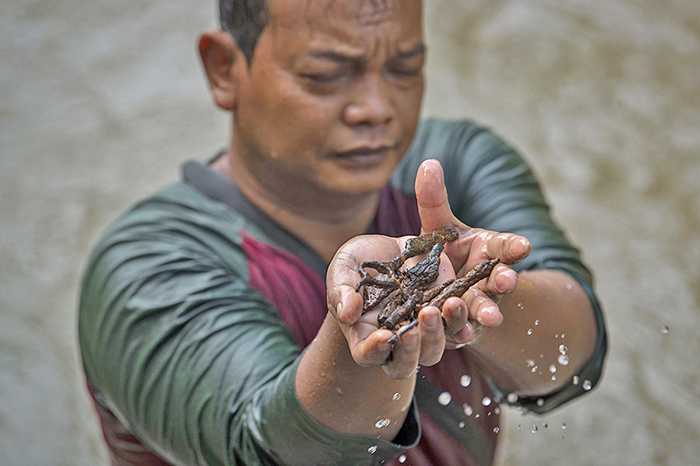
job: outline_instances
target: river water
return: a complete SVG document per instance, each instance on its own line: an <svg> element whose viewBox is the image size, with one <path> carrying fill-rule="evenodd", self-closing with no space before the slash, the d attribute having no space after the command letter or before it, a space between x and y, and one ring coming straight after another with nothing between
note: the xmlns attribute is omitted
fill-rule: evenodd
<svg viewBox="0 0 700 466"><path fill-rule="evenodd" d="M425 10L429 53L425 115L471 118L492 128L522 152L541 179L554 213L595 273L610 332L610 351L602 385L583 398L546 416L522 415L506 408L498 465L693 465L700 454L700 238L700 4L695 0L429 0ZM0 465L104 465L108 463L82 383L75 339L75 313L78 282L85 257L100 231L131 203L177 178L177 165L190 158L205 159L222 145L226 137L227 117L211 105L194 50L198 31L214 25L215 5L210 2L114 0L110 2L7 0L0 4L0 385Z"/></svg>

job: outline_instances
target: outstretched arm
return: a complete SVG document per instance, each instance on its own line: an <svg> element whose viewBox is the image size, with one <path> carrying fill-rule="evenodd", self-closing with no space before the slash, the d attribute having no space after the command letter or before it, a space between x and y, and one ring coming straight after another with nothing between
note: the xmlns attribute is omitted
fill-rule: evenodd
<svg viewBox="0 0 700 466"><path fill-rule="evenodd" d="M405 418L407 404L412 397L417 365L433 365L441 359L444 350L462 346L475 337L469 318L491 326L500 324L500 315L491 315L479 306L467 306L464 300L456 297L448 299L440 310L429 306L422 309L418 316L419 325L404 334L393 348L393 357L387 362L393 347L387 341L394 335L388 330L378 328L376 311L362 314L362 296L354 289L360 278L358 268L364 260L388 261L401 252L405 238L391 238L380 236L362 236L349 241L338 251L330 265L327 276L328 304L332 316L327 317L317 337L307 350L299 365L296 380L297 395L312 416L328 427L341 432L362 433L390 439L397 434ZM452 258L444 254L438 283L461 274L480 262L498 257L504 263L493 270L487 291L510 293L517 286L517 275L508 265L519 261L529 253L529 242L518 235L480 231L484 234L474 235L465 225L455 225L461 232ZM433 188L418 191L418 205L430 204ZM376 427L377 419L390 419L389 426ZM454 268L456 251L463 256L458 268ZM403 402L392 404L397 392ZM429 215L433 210L423 210ZM424 230L433 231L429 226Z"/></svg>
<svg viewBox="0 0 700 466"><path fill-rule="evenodd" d="M473 354L485 370L499 386L520 396L539 396L559 390L579 371L592 355L596 339L595 317L589 298L577 281L565 273L552 270L525 271L517 274L509 268L474 287L454 303L465 308L471 318L486 327L465 349ZM530 247L524 243L511 240L509 236L467 227L454 216L449 205L440 163L429 159L421 165L416 182L416 191L423 228L426 232L441 228L457 228L464 232L457 241L448 244L445 250L459 276L475 264L472 251L482 249L488 258L499 257L512 260L520 257L521 248ZM463 335L471 334L471 329L465 329ZM463 343L466 339L458 339L457 343Z"/></svg>

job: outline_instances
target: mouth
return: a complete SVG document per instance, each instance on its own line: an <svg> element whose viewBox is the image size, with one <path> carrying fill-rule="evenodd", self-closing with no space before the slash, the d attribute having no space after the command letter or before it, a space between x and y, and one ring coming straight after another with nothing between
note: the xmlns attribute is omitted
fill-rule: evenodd
<svg viewBox="0 0 700 466"><path fill-rule="evenodd" d="M370 168L374 166L379 165L388 157L390 153L397 149L398 143L394 144L373 145L359 146L346 150L334 153L333 157L342 163L350 166L354 168Z"/></svg>

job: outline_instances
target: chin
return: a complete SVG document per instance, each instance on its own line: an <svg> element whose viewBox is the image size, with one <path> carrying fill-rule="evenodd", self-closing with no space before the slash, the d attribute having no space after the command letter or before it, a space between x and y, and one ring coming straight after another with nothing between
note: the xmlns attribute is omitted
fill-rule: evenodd
<svg viewBox="0 0 700 466"><path fill-rule="evenodd" d="M375 192L380 190L389 182L393 169L380 170L376 169L372 170L353 171L349 173L339 174L339 176L327 177L322 178L323 185L328 189L335 192L349 194L365 194Z"/></svg>

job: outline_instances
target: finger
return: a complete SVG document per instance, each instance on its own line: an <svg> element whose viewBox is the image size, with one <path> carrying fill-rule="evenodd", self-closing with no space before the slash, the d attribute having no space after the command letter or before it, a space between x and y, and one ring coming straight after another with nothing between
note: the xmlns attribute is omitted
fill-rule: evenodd
<svg viewBox="0 0 700 466"><path fill-rule="evenodd" d="M384 364L391 353L392 349L388 341L393 335L391 331L384 329L377 330L369 324L360 323L354 326L349 330L348 338L352 356L358 365L363 366L378 366Z"/></svg>
<svg viewBox="0 0 700 466"><path fill-rule="evenodd" d="M432 366L440 361L444 352L445 346L445 334L443 329L443 325L439 310L433 306L428 306L420 311L418 318L421 328L421 335L419 364L427 366Z"/></svg>
<svg viewBox="0 0 700 466"><path fill-rule="evenodd" d="M469 315L466 302L462 299L458 297L451 297L446 300L442 308L442 315L445 325L445 334L449 337L461 331L466 323L468 322Z"/></svg>
<svg viewBox="0 0 700 466"><path fill-rule="evenodd" d="M480 289L475 287L468 290L462 298L466 302L470 318L488 327L494 327L499 325L503 322L503 317L497 304L491 299Z"/></svg>
<svg viewBox="0 0 700 466"><path fill-rule="evenodd" d="M498 233L490 237L487 242L486 248L486 252L489 258L499 258L502 263L511 265L519 262L528 256L531 250L531 244L527 239L521 236L509 233Z"/></svg>
<svg viewBox="0 0 700 466"><path fill-rule="evenodd" d="M356 292L353 286L339 285L328 289L328 308L339 323L346 326L355 324L362 314L363 304L363 299L361 294Z"/></svg>
<svg viewBox="0 0 700 466"><path fill-rule="evenodd" d="M352 248L343 246L336 254L329 266L327 274L327 300L329 308L339 322L346 325L350 325L357 321L362 311L362 298L360 294L355 291L354 287L360 279L358 270L359 266L358 261L352 252Z"/></svg>
<svg viewBox="0 0 700 466"><path fill-rule="evenodd" d="M439 229L461 226L461 224L452 213L448 200L442 167L438 161L434 159L423 161L417 173L415 184L415 189L419 214L423 232L430 232Z"/></svg>
<svg viewBox="0 0 700 466"><path fill-rule="evenodd" d="M393 379L407 379L414 373L419 363L420 349L420 332L418 328L413 328L401 336L398 341L394 344L392 360L388 363L382 366L386 374Z"/></svg>
<svg viewBox="0 0 700 466"><path fill-rule="evenodd" d="M481 290L488 294L501 295L511 293L517 287L518 281L518 274L510 267L499 263L494 269L488 278L481 283Z"/></svg>

